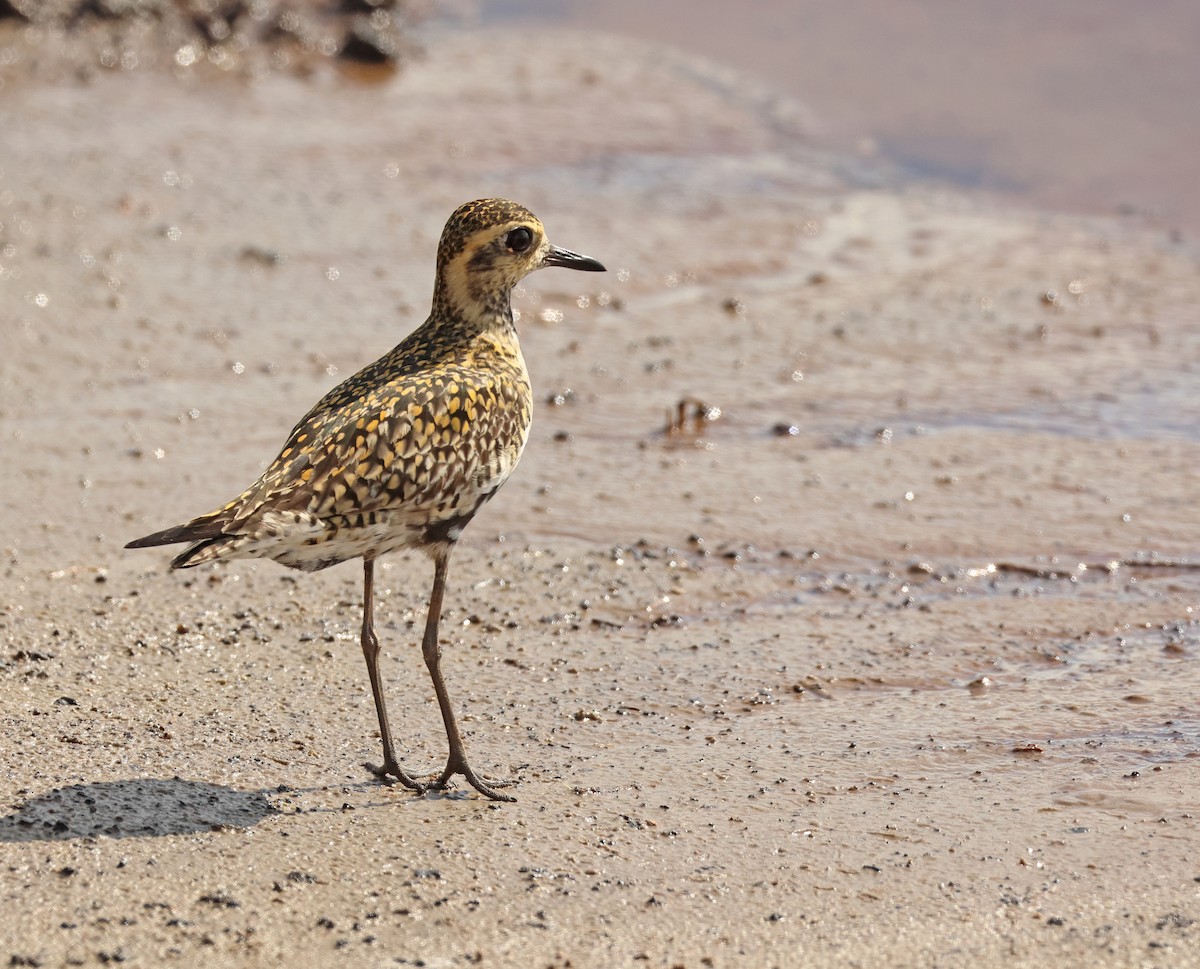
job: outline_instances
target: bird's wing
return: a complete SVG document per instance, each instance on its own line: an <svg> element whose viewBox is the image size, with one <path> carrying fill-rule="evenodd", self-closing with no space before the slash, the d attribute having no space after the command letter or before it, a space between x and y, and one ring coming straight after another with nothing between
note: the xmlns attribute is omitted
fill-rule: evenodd
<svg viewBox="0 0 1200 969"><path fill-rule="evenodd" d="M435 515L454 512L454 505L473 502L480 490L494 491L511 470L523 444L529 404L524 400L524 413L515 415L500 382L474 372L444 374L435 382L400 381L388 383L349 407L315 408L293 431L279 455L258 481L235 503L234 517L244 519L264 510L299 513L321 519L403 508L427 510Z"/></svg>

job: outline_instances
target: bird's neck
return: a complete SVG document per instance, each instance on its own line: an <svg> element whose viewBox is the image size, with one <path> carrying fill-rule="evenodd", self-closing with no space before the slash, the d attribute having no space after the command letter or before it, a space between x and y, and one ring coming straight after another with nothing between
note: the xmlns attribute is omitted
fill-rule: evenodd
<svg viewBox="0 0 1200 969"><path fill-rule="evenodd" d="M511 335L515 340L515 332L510 289L505 287L485 288L482 280L473 279L468 273L439 272L433 297L431 319L473 335L488 332L503 336Z"/></svg>

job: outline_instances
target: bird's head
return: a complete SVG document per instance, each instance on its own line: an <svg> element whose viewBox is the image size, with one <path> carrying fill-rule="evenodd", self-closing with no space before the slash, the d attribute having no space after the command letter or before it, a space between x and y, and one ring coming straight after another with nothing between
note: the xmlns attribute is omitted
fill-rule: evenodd
<svg viewBox="0 0 1200 969"><path fill-rule="evenodd" d="M504 199L483 199L464 204L455 211L444 228L438 250L438 291L434 296L444 300L457 312L480 322L498 316L510 316L509 299L512 288L529 273L550 265L586 271L604 271L605 267L598 261L550 244L541 221L521 205Z"/></svg>

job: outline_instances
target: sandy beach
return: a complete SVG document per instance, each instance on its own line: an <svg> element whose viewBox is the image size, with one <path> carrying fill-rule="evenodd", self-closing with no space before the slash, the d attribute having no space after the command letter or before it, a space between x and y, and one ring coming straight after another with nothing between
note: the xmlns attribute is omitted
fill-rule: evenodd
<svg viewBox="0 0 1200 969"><path fill-rule="evenodd" d="M0 94L0 681L2 961L10 965L387 966L1200 966L1200 313L1195 240L1158 222L1054 213L944 187L904 185L811 137L811 108L680 51L592 31L487 28L438 32L394 78L367 80L332 69L239 76L149 67L51 78L9 67ZM362 571L351 563L314 575L247 560L170 574L168 551L124 551L125 541L217 507L255 478L298 417L325 391L394 345L427 315L438 232L459 202L492 194L521 200L543 220L554 242L604 261L608 274L537 273L513 297L538 411L520 468L466 532L453 561L443 623L444 667L475 767L512 785L516 804L490 803L464 787L418 797L366 774L380 741L358 641ZM445 739L418 645L432 568L420 555L395 555L379 566L376 605L397 739L409 770L432 775L444 765Z"/></svg>

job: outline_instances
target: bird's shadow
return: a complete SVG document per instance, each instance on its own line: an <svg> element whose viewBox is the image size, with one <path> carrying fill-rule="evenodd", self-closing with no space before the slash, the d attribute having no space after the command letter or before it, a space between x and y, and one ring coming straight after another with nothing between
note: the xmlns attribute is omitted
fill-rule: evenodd
<svg viewBox="0 0 1200 969"><path fill-rule="evenodd" d="M28 799L12 813L0 819L0 842L62 841L93 837L134 838L198 833L229 828L248 828L278 812L263 791L241 791L225 786L176 778L168 779L133 779L69 785Z"/></svg>

